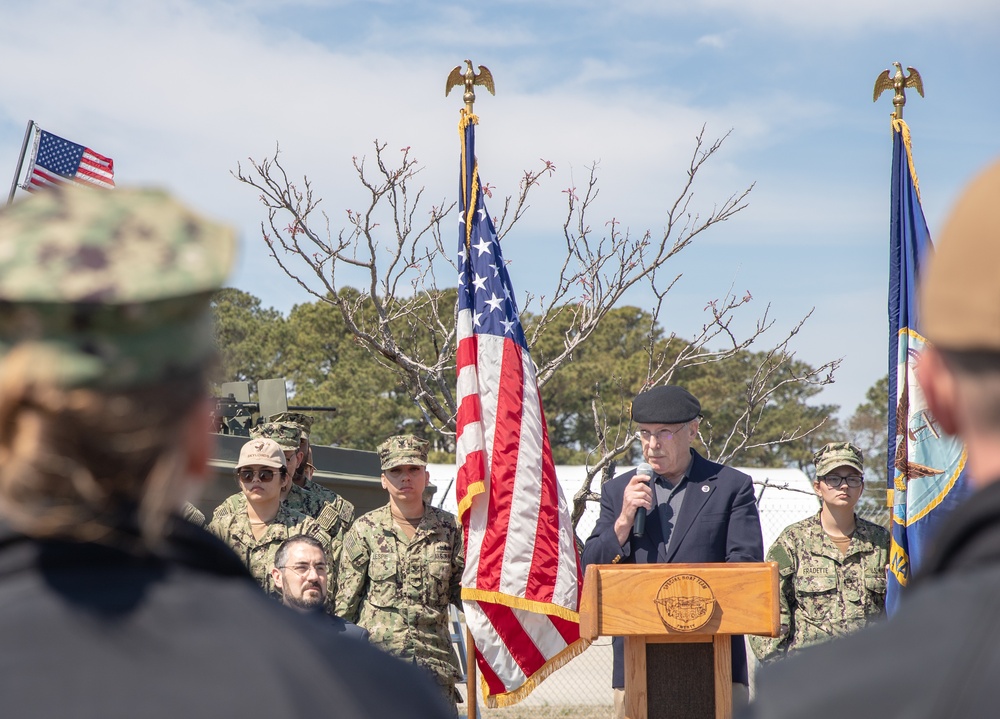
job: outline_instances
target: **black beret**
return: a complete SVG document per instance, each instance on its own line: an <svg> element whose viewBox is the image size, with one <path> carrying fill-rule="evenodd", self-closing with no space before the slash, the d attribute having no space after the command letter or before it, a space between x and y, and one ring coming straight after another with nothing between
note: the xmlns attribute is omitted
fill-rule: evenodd
<svg viewBox="0 0 1000 719"><path fill-rule="evenodd" d="M663 424L676 424L693 420L701 414L701 406L698 400L684 388L674 385L666 385L657 387L641 393L636 396L632 403L631 416L634 421L640 423Z"/></svg>

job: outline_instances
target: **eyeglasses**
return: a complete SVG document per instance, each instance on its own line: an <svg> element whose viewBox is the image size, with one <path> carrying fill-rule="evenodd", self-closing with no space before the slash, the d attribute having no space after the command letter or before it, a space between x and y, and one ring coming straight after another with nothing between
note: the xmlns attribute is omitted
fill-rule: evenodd
<svg viewBox="0 0 1000 719"><path fill-rule="evenodd" d="M285 565L277 567L280 569L289 569L301 577L306 577L310 569L314 570L319 575L324 575L328 574L328 567L326 563L318 564L298 563L293 565Z"/></svg>
<svg viewBox="0 0 1000 719"><path fill-rule="evenodd" d="M268 468L257 470L247 468L245 469L238 469L236 473L239 480L245 483L251 483L256 475L262 483L270 482L275 476L276 470Z"/></svg>
<svg viewBox="0 0 1000 719"><path fill-rule="evenodd" d="M647 430L640 430L634 433L634 437L644 443L648 443L655 436L658 442L662 443L670 440L688 424L684 423L675 430L661 429L655 432L651 432Z"/></svg>
<svg viewBox="0 0 1000 719"><path fill-rule="evenodd" d="M861 486L864 480L863 475L851 475L847 476L827 475L820 478L825 484L831 488L839 488L842 484L846 482L847 486L851 488L857 488Z"/></svg>

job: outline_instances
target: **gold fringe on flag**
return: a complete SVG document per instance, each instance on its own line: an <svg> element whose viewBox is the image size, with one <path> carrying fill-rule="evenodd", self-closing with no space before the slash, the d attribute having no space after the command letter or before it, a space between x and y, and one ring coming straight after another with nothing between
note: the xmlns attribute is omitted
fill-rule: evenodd
<svg viewBox="0 0 1000 719"><path fill-rule="evenodd" d="M534 613L556 616L568 621L579 623L579 613L555 604L531 600L503 593L472 588L462 588L461 595L463 600L468 600L504 606Z"/></svg>
<svg viewBox="0 0 1000 719"><path fill-rule="evenodd" d="M589 647L591 641L581 638L550 659L519 687L511 692L489 695L486 682L480 673L481 691L488 708L500 708L512 706L528 696L538 684L569 661L582 653Z"/></svg>

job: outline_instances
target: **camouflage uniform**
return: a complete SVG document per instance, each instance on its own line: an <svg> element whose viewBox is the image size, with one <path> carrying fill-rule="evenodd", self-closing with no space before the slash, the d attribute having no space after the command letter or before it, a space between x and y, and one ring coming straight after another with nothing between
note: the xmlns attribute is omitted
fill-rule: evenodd
<svg viewBox="0 0 1000 719"><path fill-rule="evenodd" d="M329 554L331 539L316 520L290 509L282 503L274 520L268 523L267 529L260 539L255 539L246 510L230 513L224 505L219 507L207 529L227 544L238 555L267 593L280 598L280 593L275 586L271 574L277 549L284 540L291 536L302 534L312 536L319 540Z"/></svg>
<svg viewBox="0 0 1000 719"><path fill-rule="evenodd" d="M338 583L338 566L345 534L354 519L354 505L334 493L330 492L336 499L334 502L326 501L322 496L293 484L288 495L282 502L282 506L315 520L330 539L330 547L328 553L330 564L328 587L330 597L335 596ZM229 496L213 513L213 524L217 519L221 520L233 515L245 514L246 506L246 497L241 491Z"/></svg>
<svg viewBox="0 0 1000 719"><path fill-rule="evenodd" d="M454 515L425 504L425 513L411 540L393 520L389 504L361 516L346 533L341 561L336 614L367 629L372 643L396 655L428 669L447 692L455 697L455 684L462 676L451 642L449 627L449 604L460 606L460 583L464 565L463 535Z"/></svg>
<svg viewBox="0 0 1000 719"><path fill-rule="evenodd" d="M332 490L316 482L307 479L300 485L293 485L305 490L306 494L293 492L297 497L290 495L286 500L292 508L318 519L335 541L335 558L339 558L339 548L342 543L344 533L354 520L355 514L355 506ZM280 443L284 449L299 449L302 440L308 441L313 419L310 415L287 411L270 416L268 422L253 430L260 433L266 433ZM331 507L332 514L321 516L327 506Z"/></svg>
<svg viewBox="0 0 1000 719"><path fill-rule="evenodd" d="M777 562L779 570L780 632L778 637L750 636L750 644L757 658L763 662L768 662L805 647L854 632L884 614L889 535L885 528L855 516L856 528L847 551L844 556L823 529L819 514L786 527L767 553L766 560Z"/></svg>

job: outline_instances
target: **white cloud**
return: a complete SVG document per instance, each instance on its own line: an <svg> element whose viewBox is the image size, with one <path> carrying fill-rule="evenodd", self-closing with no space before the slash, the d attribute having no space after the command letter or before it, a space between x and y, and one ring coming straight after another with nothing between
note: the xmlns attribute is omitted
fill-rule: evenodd
<svg viewBox="0 0 1000 719"><path fill-rule="evenodd" d="M979 26L985 31L994 26L985 21L1000 18L1000 6L993 0L958 0L944 4L938 0L913 0L904 4L873 2L869 0L845 0L823 3L781 0L665 0L619 0L615 8L620 12L628 12L639 16L660 17L699 16L730 24L740 20L822 34L837 31L878 33L881 28L922 30L930 26Z"/></svg>
<svg viewBox="0 0 1000 719"><path fill-rule="evenodd" d="M726 83L718 65L761 24L776 27L859 28L884 21L899 8L846 0L813 17L778 1L624 2L626 9L645 18L720 17L726 22L680 38L673 22L664 22L663 45L690 62L678 73L648 63L652 46L609 35L606 49L566 36L562 13L535 23L535 3L506 3L522 12L505 22L482 23L484 15L447 5L396 24L364 15L368 5L319 0L172 0L161 2L35 0L6 7L0 33L0 65L11 70L0 75L0 157L15 158L27 118L115 158L120 182L164 184L207 212L241 227L247 240L237 282L281 310L308 297L274 270L257 234L263 214L254 194L228 174L245 157L264 158L280 141L283 162L293 177L309 174L336 231L346 207L359 208L366 198L350 166L352 155L370 155L373 138L386 140L391 154L408 145L423 163L427 203L454 196L458 157L456 93L444 98L445 77L469 53L469 27L478 21L475 63L491 66L499 95L479 94L479 159L484 178L498 189L490 210L500 213L500 196L515 193L523 170L545 159L556 163L557 175L544 180L518 233L508 235L505 254L516 262L518 291L543 292L553 284L545 253L559 251L566 187L584 185L589 162L600 161L601 193L590 220L597 229L613 216L637 232L662 230L668 200L681 186L697 132L707 124L707 138L734 131L697 186L693 208L702 211L759 179L748 211L707 236L704 252L685 257L680 267L692 277L676 305L680 320L696 323L705 298L720 295L734 278L787 322L812 305L835 308L818 314L802 341L819 348L845 324L835 307L849 309L866 344L884 334L883 298L841 298L817 281L802 294L789 293L782 276L816 272L815 250L840 244L854 249L822 267L836 280L860 271L849 255L861 246L882 247L887 233L888 131L859 131L870 111L873 124L884 119L867 100L878 66L860 82L856 101L786 88L789 65L807 69L814 59L797 47L789 56L777 39L772 55L739 65L738 82ZM948 167L979 163L999 150L996 139L955 130L963 112L935 106L929 99L921 115L937 121L937 138L921 135L923 153L933 139ZM326 23L350 20L365 32L343 47L307 39L282 22L282 9L293 6L323 13ZM967 22L997 13L973 0L946 5L918 0L901 23ZM920 164L925 195L953 196L963 173L952 170L935 186L935 165ZM554 3L574 10L600 35L610 11L604 3ZM869 356L850 377L878 376ZM828 161L850 151L859 157L834 168ZM771 266L750 265L753 254L777 258ZM949 84L976 83L938 69ZM856 389L857 404L870 382Z"/></svg>
<svg viewBox="0 0 1000 719"><path fill-rule="evenodd" d="M728 44L725 38L722 34L710 34L702 36L697 39L696 44L717 49L724 49Z"/></svg>

